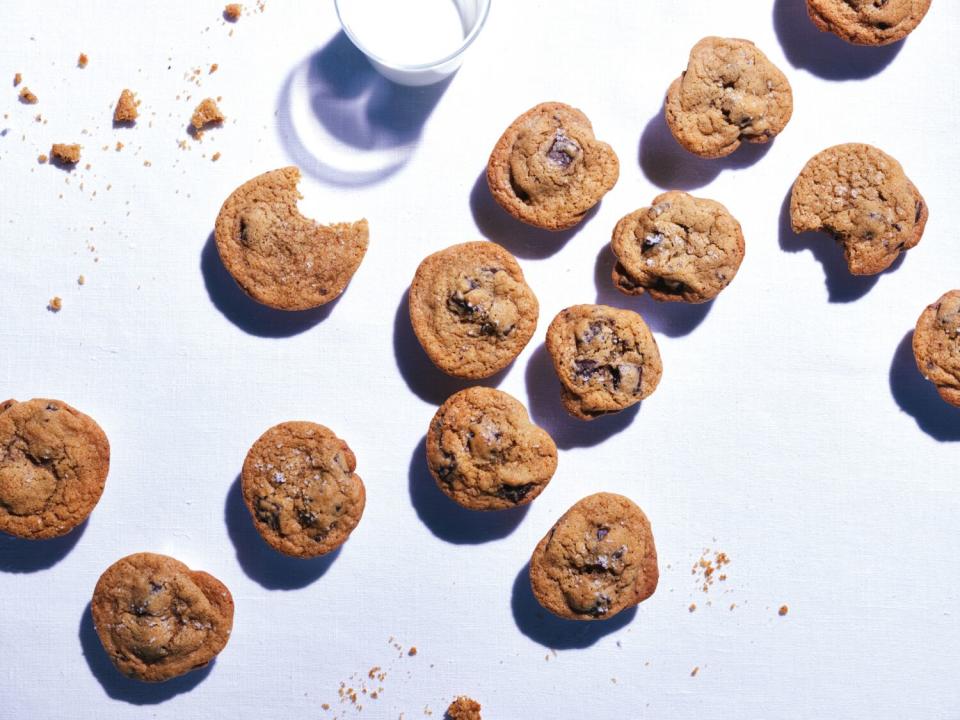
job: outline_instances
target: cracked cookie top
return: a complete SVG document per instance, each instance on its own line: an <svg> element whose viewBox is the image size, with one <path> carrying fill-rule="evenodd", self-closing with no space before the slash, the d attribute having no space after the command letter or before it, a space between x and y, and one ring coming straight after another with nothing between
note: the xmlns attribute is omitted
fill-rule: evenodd
<svg viewBox="0 0 960 720"><path fill-rule="evenodd" d="M807 8L810 18L821 31L829 31L850 43L875 46L884 45L898 41L914 30L923 19L930 7L931 0L807 0Z"/></svg>
<svg viewBox="0 0 960 720"><path fill-rule="evenodd" d="M615 286L626 294L637 295L647 292L656 300L700 303L712 300L733 280L744 256L745 245L740 225L722 204L711 200L696 198L684 192L672 191L656 197L652 205L629 214L620 220L613 232L611 247L617 259L612 275Z"/></svg>
<svg viewBox="0 0 960 720"><path fill-rule="evenodd" d="M579 419L590 420L605 414L618 412L643 400L656 389L662 374L662 364L655 339L641 316L633 311L601 305L578 305L563 310L556 316L547 330L546 346L561 384L561 400L568 412Z"/></svg>
<svg viewBox="0 0 960 720"><path fill-rule="evenodd" d="M625 496L609 493L598 493L584 498L571 507L555 524L534 550L530 563L530 580L534 596L544 608L563 618L577 620L606 619L645 600L653 594L657 586L659 575L655 545L649 521L641 509Z"/></svg>
<svg viewBox="0 0 960 720"><path fill-rule="evenodd" d="M241 478L242 495L257 530L271 547L288 555L305 558L326 554L340 546L359 523L365 504L365 487L356 472L356 458L347 444L326 427L310 422L292 421L279 424L266 431L252 446L244 461Z"/></svg>
<svg viewBox="0 0 960 720"><path fill-rule="evenodd" d="M109 469L110 451L108 440L98 424L91 418L59 400L34 399L26 402L7 401L0 406L0 530L26 539L44 539L65 535L87 518L101 497Z"/></svg>
<svg viewBox="0 0 960 720"><path fill-rule="evenodd" d="M302 215L296 206L301 196L297 189L300 173L296 167L286 167L259 175L240 186L225 201L216 220L215 239L220 256L226 268L241 288L256 301L280 310L303 310L329 303L342 293L362 261L368 246L368 221L322 225Z"/></svg>
<svg viewBox="0 0 960 720"><path fill-rule="evenodd" d="M785 76L751 41L707 36L691 49L687 70L671 84L666 96L665 115L668 126L678 142L689 151L704 158L720 158L734 152L744 140L754 143L766 143L781 132L791 118L793 107L792 90Z"/></svg>
<svg viewBox="0 0 960 720"><path fill-rule="evenodd" d="M95 587L91 607L95 629L108 656L122 674L142 681L157 682L170 679L206 665L220 653L228 642L233 624L234 604L229 590L217 579L205 572L192 570L174 558L152 553L138 553L123 558L112 565L102 574Z"/></svg>
<svg viewBox="0 0 960 720"><path fill-rule="evenodd" d="M514 257L500 246L487 240L455 245L430 255L421 262L412 281L409 293L409 312L414 332L432 362L447 374L470 379L486 378L509 365L524 348L536 329L539 311L538 301L526 282L521 269Z"/></svg>
<svg viewBox="0 0 960 720"><path fill-rule="evenodd" d="M899 162L879 149L865 144L851 143L831 147L821 152L808 161L793 186L790 208L792 227L795 233L807 231L822 231L830 234L842 245L850 272L857 275L872 275L887 269L902 252L919 244L928 216L928 209L922 196L905 174Z"/></svg>
<svg viewBox="0 0 960 720"><path fill-rule="evenodd" d="M615 184L619 175L619 164L617 156L608 144L596 140L591 123L580 110L558 102L548 102L536 106L517 118L507 129L494 147L487 166L487 181L493 197L509 213L525 223L548 230L562 230L578 224L583 217Z"/></svg>
<svg viewBox="0 0 960 720"><path fill-rule="evenodd" d="M432 419L427 435L426 448L428 467L441 490L460 505L475 510L496 510L519 506L530 502L541 493L554 474L557 464L557 448L549 434L532 423L523 404L505 392L485 387L472 387L456 393L446 400Z"/></svg>
<svg viewBox="0 0 960 720"><path fill-rule="evenodd" d="M941 397L950 404L960 408L960 290L951 290L940 297L938 301L928 306L920 316L913 337L913 349L918 369L924 377L935 385Z"/></svg>

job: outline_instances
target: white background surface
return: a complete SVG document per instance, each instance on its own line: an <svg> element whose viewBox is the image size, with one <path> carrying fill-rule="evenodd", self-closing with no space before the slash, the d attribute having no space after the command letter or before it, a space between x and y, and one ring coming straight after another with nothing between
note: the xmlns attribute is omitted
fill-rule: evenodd
<svg viewBox="0 0 960 720"><path fill-rule="evenodd" d="M453 694L469 693L484 703L484 718L958 718L959 412L947 409L917 374L904 340L924 306L958 283L958 85L960 4L937 0L922 26L901 46L885 50L853 49L811 30L800 2L496 0L484 32L444 92L388 90L339 38L332 3L273 1L229 30L219 16L223 3L8 2L0 9L0 243L0 396L61 398L97 418L112 442L112 464L104 496L83 531L45 545L0 539L0 718L399 717L439 716ZM526 402L562 448L557 475L527 512L483 517L456 509L433 488L421 460L423 433L438 403L462 385L431 367L410 332L403 295L421 257L446 245L485 236L517 254L541 305L540 330L516 363L494 382ZM294 318L256 306L231 285L208 241L219 205L234 187L259 172L294 162L304 168L302 210L321 221L370 219L371 248L348 290L332 309ZM144 686L116 675L95 639L86 609L98 574L123 554L145 550L169 553L226 581L237 603L233 639L210 671L160 686ZM296 562L270 553L255 535L234 486L245 452L263 430L288 418L326 423L352 445L369 497L363 521L333 562ZM899 159L932 208L924 240L895 270L870 281L852 280L828 238L784 233L780 208L797 172L814 152L844 140L874 143ZM570 625L539 615L522 576L529 553L554 520L581 496L601 490L626 493L652 520L661 561L661 587L637 612L603 624ZM513 118L537 102L555 99L583 108L621 159L621 180L585 224L560 237L536 232L511 221L476 183L496 138ZM616 220L672 186L724 202L743 224L748 254L734 283L707 310L659 306L612 291L605 245ZM662 95L699 37L712 34L752 38L788 75L796 95L794 120L767 151L746 147L726 161L700 161L680 152L658 119ZM599 300L641 311L655 331L663 355L664 381L639 410L585 424L565 417L541 342L550 318L566 305ZM350 187L335 184L320 160L383 164L366 150L407 142L406 163L386 179ZM337 686L377 665L387 672L381 696L358 711L337 701ZM179 149L193 105L204 96L221 96L226 125ZM700 593L690 567L707 547L729 554L728 580ZM55 141L83 143L82 165L71 174L35 161ZM139 92L141 117L135 129L112 129L110 111L122 86ZM324 155L317 130L325 125L362 148ZM20 105L9 79L18 70L41 102ZM193 67L203 67L200 89L183 78ZM44 308L55 293L65 305L56 316ZM387 641L420 650L403 658ZM90 54L89 68L74 68L79 51Z"/></svg>

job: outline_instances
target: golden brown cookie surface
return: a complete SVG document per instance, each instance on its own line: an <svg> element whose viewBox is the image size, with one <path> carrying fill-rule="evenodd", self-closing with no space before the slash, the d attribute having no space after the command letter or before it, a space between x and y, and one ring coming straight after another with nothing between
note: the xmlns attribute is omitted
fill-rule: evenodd
<svg viewBox="0 0 960 720"><path fill-rule="evenodd" d="M913 337L913 349L918 369L924 377L935 385L939 394L948 403L960 409L960 290L951 290L925 309L918 320Z"/></svg>
<svg viewBox="0 0 960 720"><path fill-rule="evenodd" d="M481 720L481 704L471 698L464 696L458 696L448 707L444 716L444 720Z"/></svg>
<svg viewBox="0 0 960 720"><path fill-rule="evenodd" d="M807 8L810 18L821 31L829 31L850 43L875 46L884 45L898 41L914 30L923 19L930 7L932 0L807 0Z"/></svg>

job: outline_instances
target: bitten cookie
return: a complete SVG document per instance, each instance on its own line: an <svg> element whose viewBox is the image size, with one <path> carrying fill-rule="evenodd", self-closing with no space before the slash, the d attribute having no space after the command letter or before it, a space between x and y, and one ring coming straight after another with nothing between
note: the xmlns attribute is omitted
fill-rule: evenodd
<svg viewBox="0 0 960 720"><path fill-rule="evenodd" d="M256 301L280 310L305 310L330 302L342 293L362 261L368 246L368 225L365 219L357 222L322 225L301 215L296 202L302 197L296 188L301 175L297 167L286 167L259 175L240 186L225 201L216 220L215 239L220 256L226 268L243 290Z"/></svg>
<svg viewBox="0 0 960 720"><path fill-rule="evenodd" d="M821 31L829 31L850 43L875 46L884 45L898 41L914 30L923 19L930 7L931 0L807 0L807 8L810 18Z"/></svg>
<svg viewBox="0 0 960 720"><path fill-rule="evenodd" d="M28 539L45 539L64 535L79 525L89 516L102 494L110 463L110 447L104 432L93 419L65 403L48 399L34 399L26 402L6 401L0 408L0 531Z"/></svg>
<svg viewBox="0 0 960 720"><path fill-rule="evenodd" d="M561 384L561 399L569 414L583 420L590 420L605 414L618 412L643 400L656 389L662 374L662 364L655 339L641 316L633 311L601 305L578 305L563 310L554 318L546 333L546 346Z"/></svg>
<svg viewBox="0 0 960 720"><path fill-rule="evenodd" d="M415 334L432 362L445 373L459 377L475 379L488 377L510 364L524 348L536 329L539 311L538 301L526 282L521 269L514 257L500 246L487 240L455 245L428 256L419 265L409 290L409 312Z"/></svg>
<svg viewBox="0 0 960 720"><path fill-rule="evenodd" d="M534 550L530 563L530 580L533 594L542 606L559 617L576 620L606 619L649 598L656 591L659 575L655 545L649 521L641 509L625 496L609 493L598 493L584 498L571 507L555 524Z"/></svg>
<svg viewBox="0 0 960 720"><path fill-rule="evenodd" d="M460 505L473 510L495 510L509 508L529 503L542 492L555 472L557 464L557 448L549 434L532 423L524 406L507 393L487 387L472 387L454 394L439 408L430 424L426 440L427 464L441 491Z"/></svg>
<svg viewBox="0 0 960 720"><path fill-rule="evenodd" d="M922 196L905 174L899 162L879 149L865 144L852 143L831 147L814 156L802 170L792 189L790 209L793 232L821 231L831 234L843 247L850 272L857 275L872 275L887 269L902 252L919 244L928 216L928 209Z"/></svg>
<svg viewBox="0 0 960 720"><path fill-rule="evenodd" d="M243 465L241 480L242 495L257 530L271 547L287 555L307 558L329 553L344 543L360 521L365 505L365 486L356 472L356 458L346 443L324 426L309 422L295 421L278 424L266 431L251 447Z"/></svg>
<svg viewBox="0 0 960 720"><path fill-rule="evenodd" d="M608 144L596 140L591 123L580 110L558 102L548 102L536 106L517 118L500 137L491 154L487 167L487 181L493 197L508 213L527 224L554 231L570 228L580 222L585 214L616 184L619 174L619 163L616 154Z"/></svg>
<svg viewBox="0 0 960 720"><path fill-rule="evenodd" d="M780 133L790 120L793 109L792 89L785 75L750 41L738 39L707 37L698 42L691 51L686 71L672 83L667 93L665 105L666 122L677 141L690 152L705 158L720 158L733 153L744 140L753 143L766 143Z"/></svg>
<svg viewBox="0 0 960 720"><path fill-rule="evenodd" d="M960 408L960 290L951 290L943 295L937 302L927 307L919 318L913 337L913 349L918 369L924 377L935 385L940 396L949 404Z"/></svg>
<svg viewBox="0 0 960 720"><path fill-rule="evenodd" d="M622 218L614 229L611 246L617 261L612 273L613 282L618 289L628 295L639 295L647 292L656 300L701 303L714 299L733 279L743 259L745 248L741 226L722 204L711 200L696 198L684 192L672 191L656 196L651 207L642 208Z"/></svg>
<svg viewBox="0 0 960 720"><path fill-rule="evenodd" d="M165 681L207 665L223 650L229 639L233 622L234 602L226 586L207 572L193 570L174 558L152 553L138 553L122 558L107 569L97 582L91 604L94 626L105 651L120 672L132 678L149 682Z"/></svg>

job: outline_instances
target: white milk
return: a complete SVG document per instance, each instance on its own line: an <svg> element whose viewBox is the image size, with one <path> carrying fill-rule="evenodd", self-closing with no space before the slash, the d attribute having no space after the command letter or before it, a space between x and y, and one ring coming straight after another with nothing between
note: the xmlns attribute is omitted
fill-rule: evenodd
<svg viewBox="0 0 960 720"><path fill-rule="evenodd" d="M460 15L454 0L340 0L340 12L343 21L360 43L371 53L390 63L409 65L423 64L442 59L457 50L464 40L464 32Z"/></svg>

